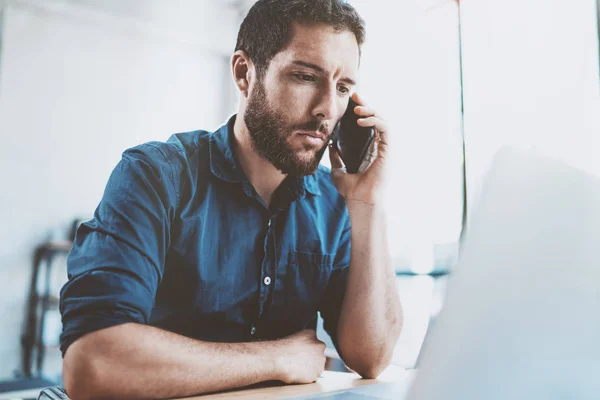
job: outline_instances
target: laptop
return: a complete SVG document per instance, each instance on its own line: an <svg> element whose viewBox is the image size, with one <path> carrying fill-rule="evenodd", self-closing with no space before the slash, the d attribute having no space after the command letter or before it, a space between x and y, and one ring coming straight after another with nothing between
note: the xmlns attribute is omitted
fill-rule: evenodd
<svg viewBox="0 0 600 400"><path fill-rule="evenodd" d="M480 198L474 209L464 240L458 265L449 279L445 304L425 342L419 362L419 369L413 384L378 384L310 397L318 399L495 400L600 399L600 178L573 168L560 161L513 149L503 149L498 153L486 178Z"/></svg>

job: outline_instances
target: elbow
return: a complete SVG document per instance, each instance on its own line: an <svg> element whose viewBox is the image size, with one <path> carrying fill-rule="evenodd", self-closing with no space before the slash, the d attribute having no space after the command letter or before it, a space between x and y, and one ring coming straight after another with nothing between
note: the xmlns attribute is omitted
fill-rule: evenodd
<svg viewBox="0 0 600 400"><path fill-rule="evenodd" d="M68 348L64 356L63 363L63 376L64 386L69 398L76 400L90 400L104 397L104 394L98 391L101 386L97 384L100 380L99 373L99 369L94 361L94 355L86 352L82 345L80 338Z"/></svg>
<svg viewBox="0 0 600 400"><path fill-rule="evenodd" d="M342 352L342 357L346 365L353 371L357 373L362 377L366 379L376 379L390 364L392 359L395 342L387 341L380 344L380 346L365 347L355 346L340 348Z"/></svg>
<svg viewBox="0 0 600 400"><path fill-rule="evenodd" d="M370 346L356 346L355 343L367 343L363 340L355 340L341 344L340 349L342 351L344 360L348 367L366 379L375 379L390 365L392 360L395 346L399 337L402 326L402 321L400 318L395 325L391 328L391 332L380 340L376 341Z"/></svg>
<svg viewBox="0 0 600 400"><path fill-rule="evenodd" d="M366 356L349 360L348 367L360 375L363 379L375 379L390 365L392 352L390 350L389 354L380 354L379 357L370 357Z"/></svg>
<svg viewBox="0 0 600 400"><path fill-rule="evenodd" d="M367 379L376 379L383 371L387 366L387 365L382 367L378 366L372 367L368 367L365 369L360 371L356 371L362 378Z"/></svg>
<svg viewBox="0 0 600 400"><path fill-rule="evenodd" d="M355 329L348 329L348 325L339 335L338 340L339 349L343 359L348 367L359 374L366 379L376 379L391 363L395 347L403 327L404 321L404 316L403 309L399 301L392 314L386 318L386 323L380 325L375 329L368 332L362 331Z"/></svg>

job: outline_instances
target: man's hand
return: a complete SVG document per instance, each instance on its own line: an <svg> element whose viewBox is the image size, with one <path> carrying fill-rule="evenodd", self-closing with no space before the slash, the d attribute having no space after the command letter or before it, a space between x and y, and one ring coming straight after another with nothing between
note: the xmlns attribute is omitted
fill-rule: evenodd
<svg viewBox="0 0 600 400"><path fill-rule="evenodd" d="M277 361L277 369L281 375L278 379L287 384L294 384L311 383L316 381L324 370L326 358L324 357L325 344L317 339L315 330L307 329L277 341L276 343Z"/></svg>
<svg viewBox="0 0 600 400"><path fill-rule="evenodd" d="M363 127L374 127L376 136L370 151L375 157L370 166L363 172L355 174L348 174L345 169L341 158L335 147L330 145L329 150L330 158L332 169L331 173L333 181L341 195L344 197L347 203L362 203L375 204L380 197L383 186L386 156L387 156L388 142L387 130L385 122L379 117L373 109L367 106L357 93L354 93L352 97L355 102L360 105L355 108L355 113L361 117L358 121L358 124Z"/></svg>

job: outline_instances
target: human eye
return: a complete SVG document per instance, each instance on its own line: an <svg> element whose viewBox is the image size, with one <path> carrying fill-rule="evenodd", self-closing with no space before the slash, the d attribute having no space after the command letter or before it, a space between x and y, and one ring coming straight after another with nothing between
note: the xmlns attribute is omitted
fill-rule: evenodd
<svg viewBox="0 0 600 400"><path fill-rule="evenodd" d="M348 95L350 92L350 88L346 87L348 86L341 85L338 87L338 91L343 95Z"/></svg>
<svg viewBox="0 0 600 400"><path fill-rule="evenodd" d="M315 82L316 80L316 78L312 75L301 73L297 73L293 75L299 80L299 81L308 83Z"/></svg>

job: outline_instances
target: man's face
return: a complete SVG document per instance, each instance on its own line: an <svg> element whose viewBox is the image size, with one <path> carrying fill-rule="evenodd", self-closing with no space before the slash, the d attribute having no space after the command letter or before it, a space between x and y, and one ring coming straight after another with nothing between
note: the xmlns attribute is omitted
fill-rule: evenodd
<svg viewBox="0 0 600 400"><path fill-rule="evenodd" d="M244 120L256 151L285 174L299 176L315 173L335 126L342 116L345 110L358 73L359 53L357 41L353 33L348 31L336 32L332 27L325 25L305 25L295 24L289 45L280 52L272 59L264 76L251 87L244 116Z"/></svg>

